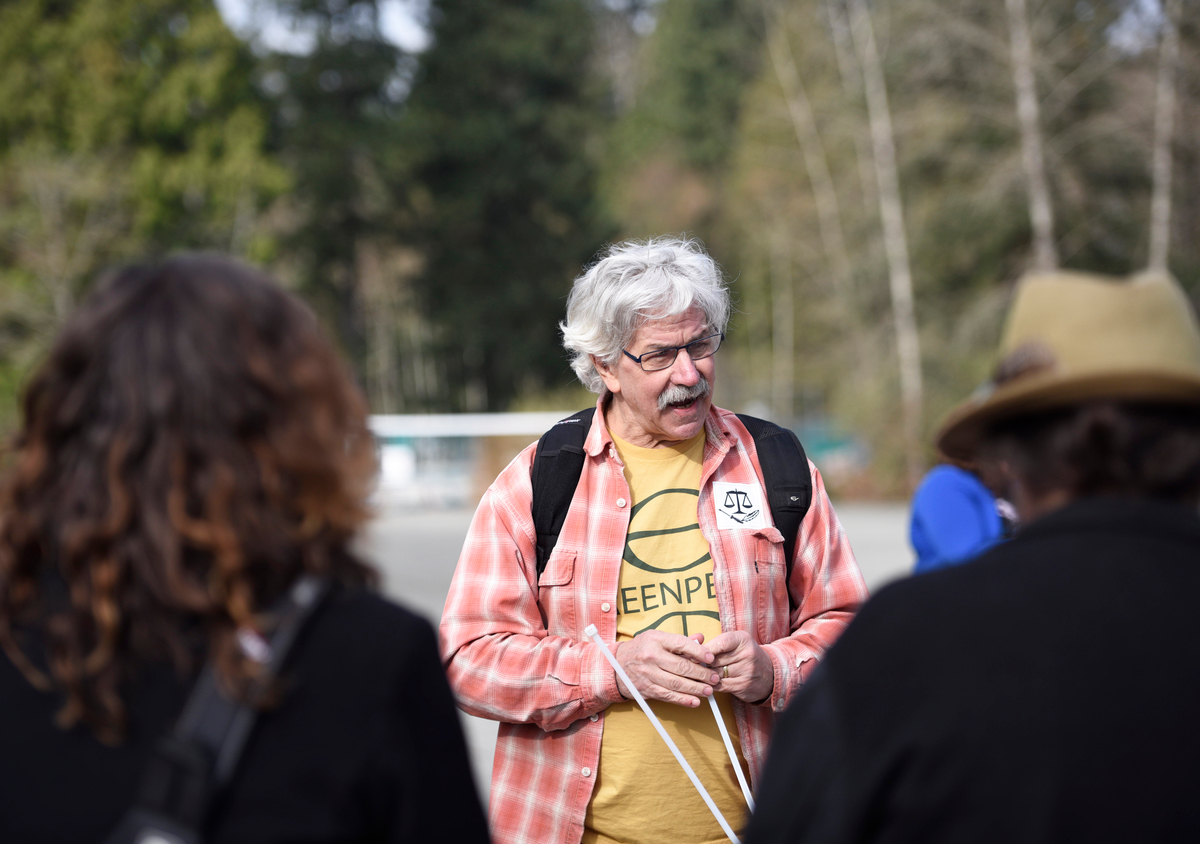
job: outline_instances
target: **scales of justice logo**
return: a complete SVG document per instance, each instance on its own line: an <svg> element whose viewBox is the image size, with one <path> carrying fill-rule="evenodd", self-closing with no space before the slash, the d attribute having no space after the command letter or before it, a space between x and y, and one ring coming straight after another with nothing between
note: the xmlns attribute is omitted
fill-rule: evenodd
<svg viewBox="0 0 1200 844"><path fill-rule="evenodd" d="M750 496L747 492L739 490L727 490L724 497L724 509L718 511L740 524L744 524L753 519L760 513L760 509L752 509L754 505Z"/></svg>
<svg viewBox="0 0 1200 844"><path fill-rule="evenodd" d="M761 488L756 484L713 482L714 507L717 519L717 527L722 530L758 528L767 525L763 512L763 494Z"/></svg>

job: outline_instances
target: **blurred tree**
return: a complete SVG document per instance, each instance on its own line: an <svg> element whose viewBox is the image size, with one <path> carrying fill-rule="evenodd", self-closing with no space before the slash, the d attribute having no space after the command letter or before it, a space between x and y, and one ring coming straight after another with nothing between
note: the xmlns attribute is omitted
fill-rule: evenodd
<svg viewBox="0 0 1200 844"><path fill-rule="evenodd" d="M286 176L264 151L267 118L251 84L254 56L227 29L210 0L10 0L0 6L0 371L0 417L11 411L11 392L98 268L117 260L178 248L215 248L263 257L271 246L255 222L265 201L286 187Z"/></svg>
<svg viewBox="0 0 1200 844"><path fill-rule="evenodd" d="M831 282L840 291L849 287L852 273L842 224L840 204L829 170L828 160L805 88L796 65L779 4L764 0L763 10L767 28L767 50L791 119L802 155L817 214L819 232Z"/></svg>
<svg viewBox="0 0 1200 844"><path fill-rule="evenodd" d="M432 47L408 57L381 37L376 0L259 0L295 20L312 41L304 55L255 54L226 31L209 0L9 0L0 3L0 426L20 377L98 267L139 254L184 246L230 250L267 262L309 296L351 354L377 410L498 409L571 379L554 331L571 279L606 238L686 231L701 236L734 277L738 308L722 380L722 403L738 408L767 404L781 420L825 413L869 442L879 489L900 491L909 448L902 443L893 312L863 63L845 0L433 0L429 7ZM985 379L1012 281L1036 261L1036 240L1023 159L1008 5L991 0L867 0L889 103L925 385L926 442L941 413ZM1064 267L1119 273L1164 263L1200 298L1200 4L1165 0L1041 0L1025 3L1029 73L1022 85L1037 107L1054 249ZM1167 3L1178 18L1165 30Z"/></svg>
<svg viewBox="0 0 1200 844"><path fill-rule="evenodd" d="M1163 8L1158 66L1152 161L1153 189L1151 200L1150 243L1147 265L1150 270L1162 272L1168 269L1167 257L1169 253L1172 182L1171 178L1176 100L1176 79L1179 61L1179 35L1177 22L1180 15L1180 0L1167 0Z"/></svg>
<svg viewBox="0 0 1200 844"><path fill-rule="evenodd" d="M658 10L654 33L648 44L648 65L644 89L631 122L642 143L651 148L664 143L678 146L683 161L700 169L714 170L725 164L733 140L744 87L759 67L760 30L755 6L743 0L664 0Z"/></svg>
<svg viewBox="0 0 1200 844"><path fill-rule="evenodd" d="M1006 10L1009 17L1011 69L1016 94L1017 114L1022 146L1022 156L1029 196L1030 218L1033 231L1034 253L1033 264L1038 270L1048 272L1057 268L1058 258L1054 238L1053 214L1042 151L1043 141L1033 62L1033 49L1029 32L1028 19L1025 0L1006 0Z"/></svg>
<svg viewBox="0 0 1200 844"><path fill-rule="evenodd" d="M595 182L597 147L607 116L605 91L596 84L593 17L585 0L524 0L518 3L495 3L488 0L439 0L429 9L433 45L422 55L420 72L407 105L403 137L412 157L414 235L425 260L416 288L434 331L445 380L444 407L457 410L502 410L516 397L571 381L555 325L562 317L571 281L612 232L597 201Z"/></svg>
<svg viewBox="0 0 1200 844"><path fill-rule="evenodd" d="M1200 238L1195 237L1200 228L1200 6L1195 3L1180 3L1176 20L1179 42L1179 50L1175 91L1175 121L1172 149L1173 158L1170 184L1163 187L1171 191L1172 200L1169 217L1170 235L1168 239L1170 269L1192 293L1193 301L1200 302Z"/></svg>
<svg viewBox="0 0 1200 844"><path fill-rule="evenodd" d="M655 21L654 11L660 0L589 0L596 23L597 34L598 70L611 89L613 107L618 115L628 112L636 103L640 85L641 67L639 55L644 33L653 28Z"/></svg>
<svg viewBox="0 0 1200 844"><path fill-rule="evenodd" d="M638 236L685 231L700 235L721 253L724 181L747 82L753 79L760 65L762 13L757 0L664 0L654 8L655 24L642 43L635 95L628 98L631 104L615 125L604 175L605 191L616 209L626 233Z"/></svg>
<svg viewBox="0 0 1200 844"><path fill-rule="evenodd" d="M413 61L382 35L377 0L266 0L281 17L311 39L311 47L300 54L278 53L263 56L259 83L274 107L271 144L289 171L294 185L278 221L283 235L281 273L293 279L334 330L380 410L395 410L393 347L397 339L387 324L396 322L404 275L395 268L412 262L398 256L405 180L399 137L403 102Z"/></svg>
<svg viewBox="0 0 1200 844"><path fill-rule="evenodd" d="M847 7L862 73L868 120L871 135L885 251L887 256L890 299L896 341L901 399L901 423L908 486L915 489L923 469L922 448L923 379L917 325L914 310L913 287L907 235L895 153L895 135L892 127L891 108L870 12L865 0L847 0Z"/></svg>
<svg viewBox="0 0 1200 844"><path fill-rule="evenodd" d="M874 453L873 472L884 488L900 489L909 448L898 437L900 399L891 332L878 178L871 171L871 135L862 63L844 0L785 0L777 8L786 40L768 26L763 71L745 89L728 173L729 191L720 211L736 235L743 317L755 342L739 352L738 400L745 402L781 395L769 373L787 369L770 355L774 335L795 345L796 413L828 412L842 424L865 435ZM1013 74L1012 38L1006 5L982 0L869 0L891 110L899 186L908 238L925 382L925 443L943 412L986 378L1012 281L1035 262L1035 249ZM1113 273L1133 272L1147 262L1155 109L1163 18L1159 3L1140 0L1051 0L1027 6L1029 66L1040 116L1041 141L1058 251L1063 266ZM1170 266L1191 291L1200 283L1200 246L1192 236L1200 216L1196 187L1200 172L1200 63L1197 6L1180 3L1170 226ZM837 224L850 262L849 297L837 280ZM787 301L777 287L786 278L794 279L794 326L774 311Z"/></svg>
<svg viewBox="0 0 1200 844"><path fill-rule="evenodd" d="M236 246L244 232L242 225L262 199L287 185L281 170L263 155L265 122L262 105L250 83L255 61L247 48L226 28L210 0L14 0L0 7L0 151L6 162L19 158L24 168L31 156L46 161L100 161L110 168L109 178L126 182L133 203L130 236L160 246Z"/></svg>

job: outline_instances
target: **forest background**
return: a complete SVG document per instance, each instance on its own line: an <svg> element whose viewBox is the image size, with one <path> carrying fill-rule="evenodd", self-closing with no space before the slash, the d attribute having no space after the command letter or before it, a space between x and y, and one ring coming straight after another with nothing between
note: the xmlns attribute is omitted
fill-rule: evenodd
<svg viewBox="0 0 1200 844"><path fill-rule="evenodd" d="M303 34L303 47L286 52L225 24L212 0L6 0L0 7L0 432L14 428L20 389L64 317L106 266L196 248L229 252L271 271L312 303L351 361L376 413L576 408L592 401L574 382L556 331L571 281L607 242L678 232L699 238L727 270L737 304L721 366L718 402L796 427L805 441L854 454L831 479L846 494L903 494L934 456L928 444L942 414L988 378L1007 302L1022 272L1055 266L1120 274L1168 268L1196 301L1200 292L1200 13L1194 0L413 0L407 8L428 34L421 50L403 49L385 37L375 0L257 0L259 7Z"/></svg>

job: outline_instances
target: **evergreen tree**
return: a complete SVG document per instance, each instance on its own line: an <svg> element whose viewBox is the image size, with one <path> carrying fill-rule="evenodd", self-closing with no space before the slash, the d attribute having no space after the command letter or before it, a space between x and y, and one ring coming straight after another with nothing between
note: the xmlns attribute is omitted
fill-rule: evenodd
<svg viewBox="0 0 1200 844"><path fill-rule="evenodd" d="M263 256L270 246L254 223L265 200L286 188L286 176L265 152L266 112L252 85L253 55L225 26L211 0L12 0L0 6L0 425L11 419L11 396L78 295L103 265L177 248L212 248Z"/></svg>
<svg viewBox="0 0 1200 844"><path fill-rule="evenodd" d="M517 396L568 383L571 377L556 330L572 280L610 233L596 199L594 158L604 99L592 73L594 21L584 0L526 0L501 4L483 0L439 0L430 10L433 44L421 59L421 68L408 104L404 137L413 157L415 234L426 261L417 286L426 313L435 328L445 387L444 405L453 409L501 410Z"/></svg>
<svg viewBox="0 0 1200 844"><path fill-rule="evenodd" d="M302 55L276 54L265 57L261 80L274 105L272 144L289 171L294 184L286 213L284 251L289 275L296 276L301 289L331 325L348 356L363 375L368 355L367 335L371 304L363 267L363 251L397 238L403 183L400 173L398 133L410 59L381 34L377 0L271 0L276 10L313 36L313 47ZM390 279L372 279L382 285L396 283Z"/></svg>
<svg viewBox="0 0 1200 844"><path fill-rule="evenodd" d="M735 134L745 86L759 69L759 54L762 43L759 4L748 0L664 0L658 10L654 33L648 42L644 89L630 123L642 142L650 147L665 144L677 147L682 161L698 169L711 171L725 167Z"/></svg>
<svg viewBox="0 0 1200 844"><path fill-rule="evenodd" d="M263 155L264 111L251 84L254 57L225 26L210 0L17 0L0 7L0 154L7 163L20 158L23 168L33 157L43 161L103 162L109 181L124 183L133 203L130 234L160 246L226 246L236 239L234 229L241 208L285 187L281 171Z"/></svg>
<svg viewBox="0 0 1200 844"><path fill-rule="evenodd" d="M605 170L604 187L627 233L641 237L670 231L697 234L720 254L726 220L723 210L730 155L747 85L754 77L760 64L762 18L759 0L664 0L655 7L655 25L642 44L635 98L615 127Z"/></svg>

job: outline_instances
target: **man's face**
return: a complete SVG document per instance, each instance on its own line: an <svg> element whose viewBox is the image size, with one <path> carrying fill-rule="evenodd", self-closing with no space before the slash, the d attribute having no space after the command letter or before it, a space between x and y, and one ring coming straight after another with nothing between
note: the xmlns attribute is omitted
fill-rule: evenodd
<svg viewBox="0 0 1200 844"><path fill-rule="evenodd" d="M655 372L644 372L638 363L622 354L611 368L593 360L606 386L613 395L606 418L611 432L627 442L649 448L685 441L700 433L711 404L711 393L715 380L715 355L694 362L685 350L680 350L672 366ZM693 307L681 314L645 323L635 333L625 350L636 357L657 349L682 346L714 333L699 308Z"/></svg>

